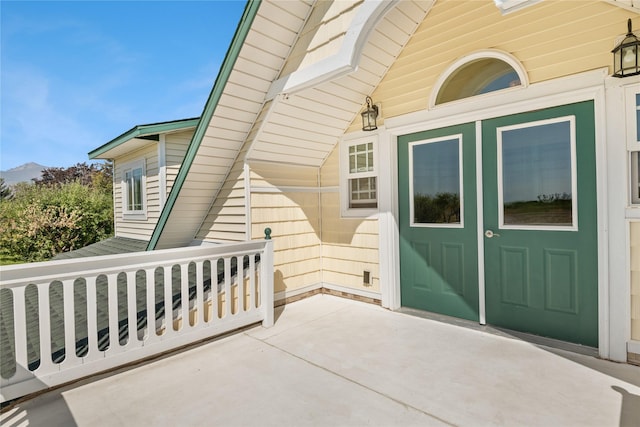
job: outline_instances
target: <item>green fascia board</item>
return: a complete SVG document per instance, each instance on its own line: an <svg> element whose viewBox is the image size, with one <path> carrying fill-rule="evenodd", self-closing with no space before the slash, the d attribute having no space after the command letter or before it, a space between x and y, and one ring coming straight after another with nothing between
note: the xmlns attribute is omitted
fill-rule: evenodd
<svg viewBox="0 0 640 427"><path fill-rule="evenodd" d="M126 142L136 137L148 135L157 134L195 127L196 127L200 119L198 118L190 118L188 119L184 119L172 121L141 125L136 126L110 141L88 153L90 159L94 159L112 149L117 147Z"/></svg>
<svg viewBox="0 0 640 427"><path fill-rule="evenodd" d="M154 250L158 242L186 179L197 152L226 85L247 35L257 14L261 0L248 0L244 11L221 67L203 111L200 121L195 131L176 178L147 247L148 251Z"/></svg>

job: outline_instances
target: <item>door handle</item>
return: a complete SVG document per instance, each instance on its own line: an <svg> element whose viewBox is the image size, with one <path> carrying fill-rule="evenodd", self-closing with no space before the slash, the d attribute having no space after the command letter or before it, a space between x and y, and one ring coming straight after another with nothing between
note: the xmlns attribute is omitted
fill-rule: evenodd
<svg viewBox="0 0 640 427"><path fill-rule="evenodd" d="M500 237L500 234L496 233L489 229L490 230L486 230L484 234L486 238Z"/></svg>

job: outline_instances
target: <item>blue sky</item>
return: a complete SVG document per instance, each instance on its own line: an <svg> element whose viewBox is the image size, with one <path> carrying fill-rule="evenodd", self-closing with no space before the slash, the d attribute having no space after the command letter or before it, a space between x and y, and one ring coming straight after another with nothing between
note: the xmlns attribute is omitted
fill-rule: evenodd
<svg viewBox="0 0 640 427"><path fill-rule="evenodd" d="M246 4L244 0L228 1L12 1L0 0L0 170L6 170L32 161L46 166L67 167L79 162L89 162L87 153L137 125L199 116L202 110Z"/></svg>

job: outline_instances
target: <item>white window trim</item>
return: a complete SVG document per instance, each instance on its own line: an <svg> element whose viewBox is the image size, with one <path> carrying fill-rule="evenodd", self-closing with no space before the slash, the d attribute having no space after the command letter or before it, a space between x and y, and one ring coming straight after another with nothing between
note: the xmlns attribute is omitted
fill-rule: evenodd
<svg viewBox="0 0 640 427"><path fill-rule="evenodd" d="M462 143L463 139L463 134L454 134L441 137L417 141L409 143L409 190L410 220L410 227L421 228L464 228L464 200L463 185L464 181L463 174L463 147ZM415 223L414 193L413 150L415 146L452 140L457 138L458 146L459 182L460 216L460 223Z"/></svg>
<svg viewBox="0 0 640 427"><path fill-rule="evenodd" d="M380 164L378 145L378 133L368 135L361 134L355 138L343 139L340 144L339 157L339 177L340 181L339 185L340 199L341 217L346 218L361 218L376 215L379 211L380 196L379 183L379 174ZM379 207L373 208L350 208L350 195L349 180L353 178L365 178L368 177L376 177L376 202ZM349 172L349 147L367 143L373 143L373 148L374 164L373 171L353 174Z"/></svg>
<svg viewBox="0 0 640 427"><path fill-rule="evenodd" d="M513 92L521 91L529 86L529 80L524 67L516 57L508 53L495 49L483 49L462 57L451 64L439 77L433 87L429 100L428 109L440 108L452 105L468 103L470 98L480 99L485 98L500 98L507 91ZM482 59L488 59L490 58L497 59L506 63L513 68L518 75L521 84L511 88L503 89L465 98L447 102L440 104L436 104L436 100L444 85L452 74L468 63Z"/></svg>
<svg viewBox="0 0 640 427"><path fill-rule="evenodd" d="M145 158L133 161L127 163L122 166L121 179L121 190L122 196L121 200L122 204L122 218L125 220L146 220L147 218L146 170ZM126 172L142 168L142 202L143 206L142 210L137 210L133 211L128 209L128 185L125 179Z"/></svg>
<svg viewBox="0 0 640 427"><path fill-rule="evenodd" d="M522 230L559 231L578 231L578 216L577 169L575 116L565 116L556 118L530 122L526 122L497 128L497 151L498 179L497 183L498 193L498 217L499 229ZM502 141L503 132L518 129L534 127L563 122L569 122L570 126L570 141L571 175L572 207L572 225L568 226L540 225L508 225L504 223L504 203Z"/></svg>
<svg viewBox="0 0 640 427"><path fill-rule="evenodd" d="M624 146L624 118L619 115L622 97L612 88L625 83L640 82L640 76L624 79L610 78L608 67L529 85L525 90L508 90L497 92L501 96L471 97L464 102L446 103L435 109L427 109L385 119L385 146L389 144L390 155L380 159L388 164L380 165L382 170L391 172L385 178L393 179L397 174L397 136L464 123L481 121L485 119L589 100L595 100L598 235L598 275L599 352L601 357L619 361L626 361L626 349L629 332L629 300L628 281L624 277L625 248L619 243L625 239L626 232L619 227L619 221L612 221L612 227L607 227L609 216L617 218L619 200L611 201L618 193L626 201L626 194L620 192L620 184L628 181L626 168L620 168L620 164L625 164L626 152L618 153L619 147L613 142L618 141ZM398 225L397 181L391 191L378 204L390 208L390 215L379 214L385 219L380 223L381 243L380 259L391 264L381 272L381 299L390 309L398 309L401 305L399 262L399 247L400 241ZM483 252L482 239L479 235L479 253ZM611 102L605 102L605 85L607 89L606 98ZM609 292L617 296L610 300ZM609 240L611 231L616 237ZM482 227L478 227L479 233L484 231ZM606 260L614 260L610 265Z"/></svg>

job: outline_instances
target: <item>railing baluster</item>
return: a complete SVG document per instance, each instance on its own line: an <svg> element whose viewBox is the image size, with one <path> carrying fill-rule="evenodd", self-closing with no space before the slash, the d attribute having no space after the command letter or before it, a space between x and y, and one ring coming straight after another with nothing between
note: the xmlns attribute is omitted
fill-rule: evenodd
<svg viewBox="0 0 640 427"><path fill-rule="evenodd" d="M109 326L109 347L106 353L111 354L118 353L120 348L119 337L119 315L118 310L117 273L112 273L107 276L108 282L108 312L109 320L108 318Z"/></svg>
<svg viewBox="0 0 640 427"><path fill-rule="evenodd" d="M137 291L136 270L132 270L126 272L127 282L126 290L127 296L127 314L128 336L128 341L126 346L129 347L138 346L137 329Z"/></svg>
<svg viewBox="0 0 640 427"><path fill-rule="evenodd" d="M256 307L256 275L255 254L250 254L249 257L249 299L250 297L249 306L249 311L253 311Z"/></svg>
<svg viewBox="0 0 640 427"><path fill-rule="evenodd" d="M195 263L196 275L196 296L194 305L196 310L197 317L196 318L196 327L201 329L204 325L204 321L205 317L204 314L205 310L204 301L204 271L203 273L204 265L204 261L198 261Z"/></svg>
<svg viewBox="0 0 640 427"><path fill-rule="evenodd" d="M26 323L26 312L25 295L26 285L21 287L14 288L13 291L14 325L16 372L19 378L28 372L27 332ZM26 372L20 372L22 368Z"/></svg>
<svg viewBox="0 0 640 427"><path fill-rule="evenodd" d="M188 263L180 264L181 278L181 310L182 324L180 330L184 330L189 327L189 284L188 267Z"/></svg>
<svg viewBox="0 0 640 427"><path fill-rule="evenodd" d="M96 285L97 276L93 275L85 277L86 282L87 302L87 324L88 346L88 352L84 359L88 361L101 357L98 347L97 304L97 283Z"/></svg>
<svg viewBox="0 0 640 427"><path fill-rule="evenodd" d="M172 266L163 266L164 278L164 308L165 306L164 315L164 322L165 326L164 330L163 339L174 335L173 322L173 307L172 284Z"/></svg>
<svg viewBox="0 0 640 427"><path fill-rule="evenodd" d="M231 257L224 257L224 276L225 298L225 319L227 319L231 316L232 312L231 308L233 303L232 299L231 288Z"/></svg>
<svg viewBox="0 0 640 427"><path fill-rule="evenodd" d="M244 278L244 256L236 256L237 268L237 276L236 274L237 279L238 299L238 313L245 311L245 301Z"/></svg>
<svg viewBox="0 0 640 427"><path fill-rule="evenodd" d="M212 311L212 317L209 322L216 322L219 318L219 299L220 297L218 289L219 289L218 282L218 274L217 270L218 266L218 260L217 259L213 260L210 260L211 280L211 289Z"/></svg>
<svg viewBox="0 0 640 427"><path fill-rule="evenodd" d="M156 319L155 296L155 268L149 268L145 270L146 286L146 313L147 311L146 321L147 333L144 341L144 345L154 342L158 340L156 333Z"/></svg>
<svg viewBox="0 0 640 427"><path fill-rule="evenodd" d="M65 347L65 359L60 363L66 365L60 369L65 369L67 365L73 365L78 364L78 358L76 354L75 319L75 307L74 280L68 279L62 282L63 291L64 321Z"/></svg>
<svg viewBox="0 0 640 427"><path fill-rule="evenodd" d="M40 364L37 370L38 373L48 373L53 371L55 367L52 358L51 331L50 303L49 292L50 283L37 283L38 299L39 331L39 338L40 346L39 350L40 360Z"/></svg>

